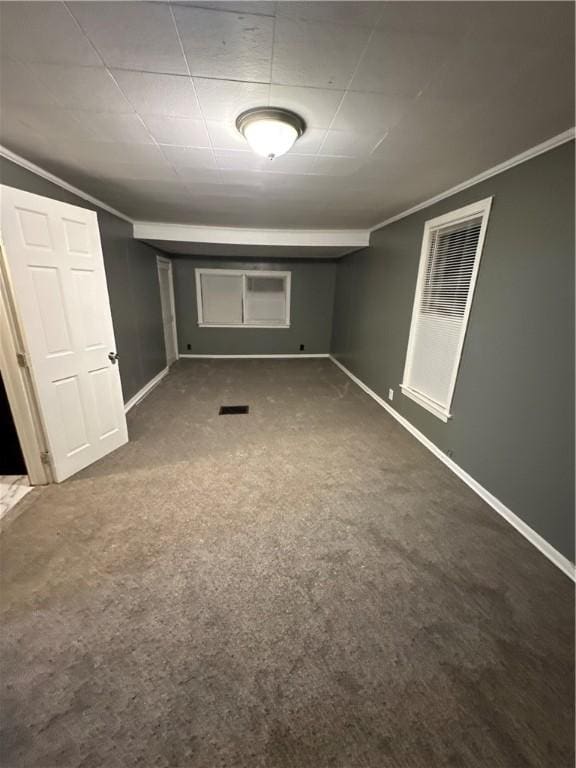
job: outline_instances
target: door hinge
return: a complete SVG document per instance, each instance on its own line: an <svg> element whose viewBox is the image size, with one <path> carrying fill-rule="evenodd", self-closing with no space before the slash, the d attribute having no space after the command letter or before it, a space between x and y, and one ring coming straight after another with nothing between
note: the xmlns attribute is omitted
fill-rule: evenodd
<svg viewBox="0 0 576 768"><path fill-rule="evenodd" d="M28 365L25 353L21 352L17 352L16 355L17 362L20 368L26 368L29 366Z"/></svg>
<svg viewBox="0 0 576 768"><path fill-rule="evenodd" d="M40 453L41 463L45 465L50 465L50 455L48 451L44 451Z"/></svg>

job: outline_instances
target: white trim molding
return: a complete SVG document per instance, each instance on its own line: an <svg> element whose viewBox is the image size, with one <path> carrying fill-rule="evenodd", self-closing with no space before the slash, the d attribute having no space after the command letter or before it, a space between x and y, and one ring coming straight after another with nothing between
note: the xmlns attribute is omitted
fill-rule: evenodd
<svg viewBox="0 0 576 768"><path fill-rule="evenodd" d="M288 359L305 358L309 359L314 358L324 358L326 359L331 357L329 353L311 354L307 354L303 353L299 354L255 354L235 355L231 354L227 355L201 354L181 354L178 356L182 359Z"/></svg>
<svg viewBox="0 0 576 768"><path fill-rule="evenodd" d="M141 240L172 241L199 243L268 246L315 247L348 247L352 250L369 246L370 231L361 229L353 230L336 229L332 230L310 229L274 229L231 227L210 227L206 226L134 221L134 237Z"/></svg>
<svg viewBox="0 0 576 768"><path fill-rule="evenodd" d="M6 148L0 144L0 155L19 166L85 200L132 224L132 220L125 214L115 209L102 201L83 191L46 170Z"/></svg>
<svg viewBox="0 0 576 768"><path fill-rule="evenodd" d="M370 232L376 231L426 208L499 174L555 148L576 138L576 128L573 127L565 131L479 174L439 194L370 227Z"/></svg>
<svg viewBox="0 0 576 768"><path fill-rule="evenodd" d="M202 323L198 322L197 326L201 328L216 328L239 329L248 328L255 329L253 328L262 329L290 329L290 324L263 325L259 324L222 324Z"/></svg>
<svg viewBox="0 0 576 768"><path fill-rule="evenodd" d="M198 327L205 328L234 328L285 329L290 328L291 296L291 271L269 270L229 269L195 267L195 278ZM242 321L237 323L213 323L204 321L204 296L202 279L204 275L211 276L224 276L240 278L241 282L241 293ZM247 283L247 278L258 278L261 277L269 277L282 279L284 287L283 295L284 299L284 321L276 323L255 321L248 318Z"/></svg>
<svg viewBox="0 0 576 768"><path fill-rule="evenodd" d="M441 461L479 496L567 576L576 582L576 572L575 565L567 558L558 551L470 475L451 459L428 438L400 414L334 357L330 355L332 362L339 368L356 384L382 407Z"/></svg>
<svg viewBox="0 0 576 768"><path fill-rule="evenodd" d="M162 380L169 372L169 368L166 367L152 379L140 390L124 404L125 413L127 413L147 396Z"/></svg>
<svg viewBox="0 0 576 768"><path fill-rule="evenodd" d="M175 357L172 361L168 361L168 350L166 347L166 361L168 367L178 360L178 340L176 314L176 309L172 260L163 256L156 254L157 272L160 284L160 273L162 269L166 269L168 273L169 289L170 313L172 317L171 326L171 331L174 345ZM162 289L159 283L160 296L162 305ZM163 327L164 325L164 307L162 307L163 311Z"/></svg>

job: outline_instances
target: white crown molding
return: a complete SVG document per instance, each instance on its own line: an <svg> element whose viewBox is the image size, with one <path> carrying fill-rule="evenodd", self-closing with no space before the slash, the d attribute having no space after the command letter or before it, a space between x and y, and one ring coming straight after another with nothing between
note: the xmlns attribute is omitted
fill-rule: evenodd
<svg viewBox="0 0 576 768"><path fill-rule="evenodd" d="M98 199L81 190L37 165L6 148L0 144L0 156L1 156L60 187L89 202L130 223L134 223L132 219Z"/></svg>
<svg viewBox="0 0 576 768"><path fill-rule="evenodd" d="M371 227L370 232L376 231L456 194L542 154L572 140L576 137L576 128L573 127L564 132L553 137L475 176L441 193Z"/></svg>
<svg viewBox="0 0 576 768"><path fill-rule="evenodd" d="M441 461L491 507L556 566L572 580L576 581L576 573L574 564L557 550L491 493L450 458L428 438L401 415L331 354L330 360L337 366L356 384L382 407Z"/></svg>
<svg viewBox="0 0 576 768"><path fill-rule="evenodd" d="M216 227L193 225L134 221L134 237L138 239L160 241L174 241L196 243L227 244L262 246L283 246L300 247L329 246L355 249L367 247L369 243L370 231L361 229L356 230L286 229L273 229L230 227Z"/></svg>

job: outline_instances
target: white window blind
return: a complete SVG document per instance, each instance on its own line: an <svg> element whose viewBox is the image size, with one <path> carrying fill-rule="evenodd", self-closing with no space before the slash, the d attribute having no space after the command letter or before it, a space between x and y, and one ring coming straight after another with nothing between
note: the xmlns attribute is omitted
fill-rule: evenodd
<svg viewBox="0 0 576 768"><path fill-rule="evenodd" d="M227 273L219 274L215 271L201 273L201 297L203 316L203 322L207 324L230 325L241 325L243 321L243 304L242 295L243 291L242 274L234 275Z"/></svg>
<svg viewBox="0 0 576 768"><path fill-rule="evenodd" d="M278 277L246 276L245 307L245 322L251 324L282 324L286 322L286 291L285 280L283 276Z"/></svg>
<svg viewBox="0 0 576 768"><path fill-rule="evenodd" d="M227 327L290 327L290 272L249 270L196 269L196 279L198 322L200 326Z"/></svg>
<svg viewBox="0 0 576 768"><path fill-rule="evenodd" d="M401 391L445 421L450 417L450 409L457 376L491 203L489 198L428 222L425 226L403 382Z"/></svg>

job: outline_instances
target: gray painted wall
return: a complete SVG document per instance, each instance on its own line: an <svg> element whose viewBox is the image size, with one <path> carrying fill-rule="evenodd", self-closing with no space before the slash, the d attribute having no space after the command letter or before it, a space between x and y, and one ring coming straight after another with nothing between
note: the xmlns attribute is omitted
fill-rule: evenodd
<svg viewBox="0 0 576 768"><path fill-rule="evenodd" d="M0 183L26 191L59 200L97 212L114 329L119 361L124 401L128 400L166 366L166 360L158 278L156 266L156 250L132 239L132 226L127 222L0 156Z"/></svg>
<svg viewBox="0 0 576 768"><path fill-rule="evenodd" d="M183 354L298 354L300 343L305 345L304 353L328 353L330 349L336 266L334 262L322 262L312 261L261 263L241 261L205 260L181 257L173 260L173 268L179 350ZM291 328L285 329L234 328L230 329L198 328L195 277L195 267L291 270Z"/></svg>
<svg viewBox="0 0 576 768"><path fill-rule="evenodd" d="M376 232L370 248L343 259L338 268L332 348L336 357L379 395L386 398L389 386L394 389L393 407L515 513L567 557L574 561L574 143L566 144ZM453 417L447 425L400 393L399 385L403 375L424 221L489 196L494 199L452 407Z"/></svg>

